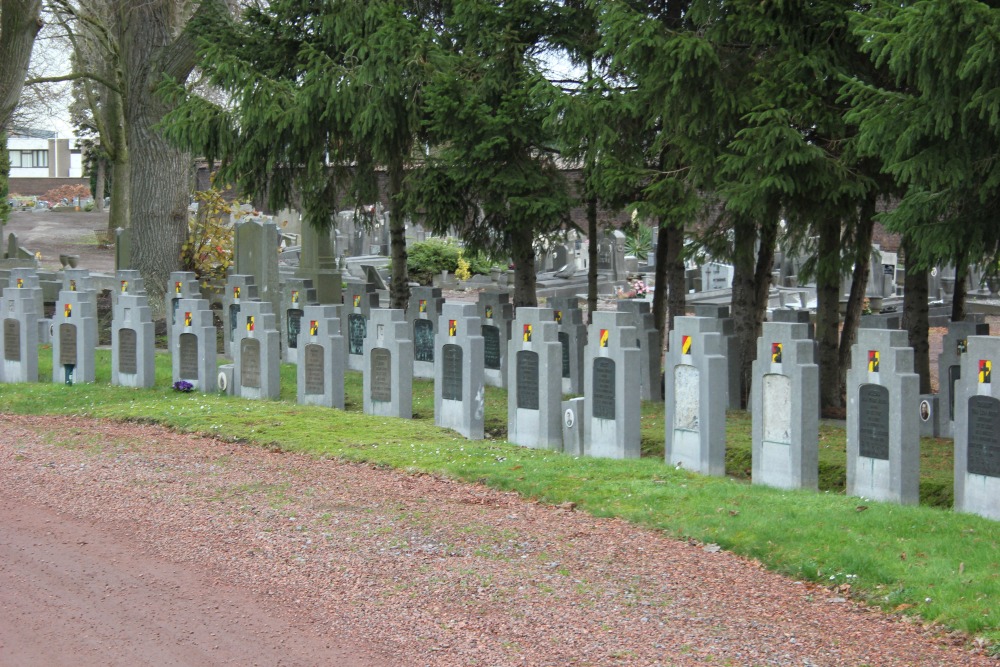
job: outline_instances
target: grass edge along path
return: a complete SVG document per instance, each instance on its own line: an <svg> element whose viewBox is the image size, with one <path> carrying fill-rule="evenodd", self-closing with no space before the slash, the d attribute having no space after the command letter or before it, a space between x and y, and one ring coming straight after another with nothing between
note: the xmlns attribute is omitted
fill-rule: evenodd
<svg viewBox="0 0 1000 667"><path fill-rule="evenodd" d="M157 387L145 390L109 386L110 352L98 349L97 383L70 387L46 382L0 386L0 411L21 414L52 414L151 422L178 430L324 457L375 464L480 483L548 504L575 503L578 509L599 517L618 517L678 538L716 544L793 578L818 582L888 611L916 617L935 627L961 631L993 655L1000 652L1000 522L938 508L873 502L829 492L783 491L731 479L702 476L666 465L660 458L621 460L586 458L520 447L497 440L471 441L433 424L433 390L430 382L414 382L415 420L402 420L369 416L360 412L360 374L349 373L347 411L294 404L294 366L282 365L282 401L253 401L216 394L176 393L170 387L169 357L157 354ZM51 377L51 364L42 353L40 378ZM506 403L492 406L494 420L506 412ZM503 391L487 398L506 401Z"/></svg>

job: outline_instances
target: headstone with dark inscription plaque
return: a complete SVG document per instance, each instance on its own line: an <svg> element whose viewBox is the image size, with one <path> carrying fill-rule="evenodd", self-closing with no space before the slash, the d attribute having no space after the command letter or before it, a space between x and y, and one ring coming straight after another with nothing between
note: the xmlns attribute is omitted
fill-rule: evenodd
<svg viewBox="0 0 1000 667"><path fill-rule="evenodd" d="M259 301L258 292L252 275L230 274L227 278L222 302L224 354L228 357L232 357L231 343L236 339L236 332L241 323L240 313L242 304L248 301Z"/></svg>
<svg viewBox="0 0 1000 667"><path fill-rule="evenodd" d="M961 376L955 387L955 411L954 432L955 436L954 479L955 510L977 514L995 520L1000 520L1000 380L994 383L992 373L994 365L1000 363L1000 339L990 336L968 336L966 349L961 358Z"/></svg>
<svg viewBox="0 0 1000 667"><path fill-rule="evenodd" d="M561 378L562 377L562 394L584 394L583 382L584 368L584 351L587 341L587 327L584 323L584 314L577 297L550 297L547 302L547 307L551 309L558 328L558 339L562 348Z"/></svg>
<svg viewBox="0 0 1000 667"><path fill-rule="evenodd" d="M583 454L590 456L613 458L638 458L640 454L640 403L637 390L640 376L640 353L636 343L635 329L627 324L629 317L623 312L596 311L588 328L584 362L584 389L585 403L583 415Z"/></svg>
<svg viewBox="0 0 1000 667"><path fill-rule="evenodd" d="M381 416L412 418L413 346L410 330L401 309L373 309L367 324L367 333L364 343L363 396L365 413Z"/></svg>
<svg viewBox="0 0 1000 667"><path fill-rule="evenodd" d="M763 324L762 334L757 341L757 356L752 367L752 482L785 489L818 489L818 411L819 373L814 358L814 344L809 334L809 322L782 322L770 321Z"/></svg>
<svg viewBox="0 0 1000 667"><path fill-rule="evenodd" d="M302 357L297 366L297 397L299 403L325 406L344 409L344 377L347 353L346 340L341 331L340 315L343 307L339 305L308 305L303 308L302 323L299 341Z"/></svg>
<svg viewBox="0 0 1000 667"><path fill-rule="evenodd" d="M625 299L617 301L617 309L629 316L628 326L635 327L637 338L636 346L640 349L641 360L640 365L641 376L639 389L641 399L649 401L663 401L663 395L661 381L661 362L663 350L663 341L661 333L656 329L651 310L651 302L637 299Z"/></svg>
<svg viewBox="0 0 1000 667"><path fill-rule="evenodd" d="M508 387L508 344L512 335L513 308L509 301L509 293L487 290L478 294L477 309L481 322L484 345L484 378L487 385L503 388Z"/></svg>
<svg viewBox="0 0 1000 667"><path fill-rule="evenodd" d="M514 333L508 345L507 356L511 360L508 369L514 376L508 380L508 441L528 447L561 451L563 434L561 418L562 388L562 348L558 340L558 326L550 309L522 307L518 311L512 327Z"/></svg>
<svg viewBox="0 0 1000 667"><path fill-rule="evenodd" d="M135 276L122 276L123 272L119 272L118 279L122 287L114 300L112 311L112 366L111 381L113 385L148 388L154 386L154 377L155 331L147 296L139 289L143 282Z"/></svg>
<svg viewBox="0 0 1000 667"><path fill-rule="evenodd" d="M989 324L982 320L983 315L974 315L964 321L947 323L948 330L942 338L942 348L938 358L939 395L937 418L932 421L937 431L925 435L954 438L955 402L955 388L961 377L961 362L967 347L967 339L972 336L987 336L991 333Z"/></svg>
<svg viewBox="0 0 1000 667"><path fill-rule="evenodd" d="M236 330L236 337L233 343L233 383L235 395L252 399L278 399L280 394L280 365L281 361L280 336L277 327L277 319L271 309L271 304L266 301L249 301L241 304L240 316L242 321Z"/></svg>
<svg viewBox="0 0 1000 667"><path fill-rule="evenodd" d="M851 353L852 365L847 374L847 494L877 500L915 505L919 500L919 378L915 372L913 350L908 345L907 333L903 330L861 327Z"/></svg>
<svg viewBox="0 0 1000 667"><path fill-rule="evenodd" d="M171 328L172 380L174 384L182 381L191 384L195 390L207 393L216 391L218 384L217 357L217 332L214 322L214 314L207 300L199 298L183 298L176 301L177 317Z"/></svg>
<svg viewBox="0 0 1000 667"><path fill-rule="evenodd" d="M669 350L666 358L665 437L665 460L669 464L708 475L721 476L725 475L725 426L728 401L728 383L727 360L723 353L723 339L717 328L717 320L705 317L677 317L669 337Z"/></svg>
<svg viewBox="0 0 1000 667"><path fill-rule="evenodd" d="M38 382L38 356L39 334L41 295L37 277L32 274L33 282L23 275L19 278L11 277L12 286L4 288L0 300L0 317L3 321L2 331L4 356L0 371L0 382L7 383ZM14 269L11 274L24 270Z"/></svg>
<svg viewBox="0 0 1000 667"><path fill-rule="evenodd" d="M282 305L280 326L282 351L284 362L297 363L299 356L299 341L302 329L303 310L305 306L317 303L316 291L313 286L311 279L295 278L290 278L281 284L281 301Z"/></svg>
<svg viewBox="0 0 1000 667"><path fill-rule="evenodd" d="M406 311L406 318L411 326L414 344L414 377L432 379L435 374L435 349L436 327L444 301L440 287L412 287Z"/></svg>
<svg viewBox="0 0 1000 667"><path fill-rule="evenodd" d="M60 291L53 315L53 330L57 333L53 337L53 383L64 384L91 383L95 381L95 352L98 340L96 298L93 291L74 291L65 289Z"/></svg>
<svg viewBox="0 0 1000 667"><path fill-rule="evenodd" d="M368 335L368 326L371 312L379 308L379 298L372 285L360 283L350 282L344 292L344 305L343 316L346 320L346 334L348 342L348 366L349 370L365 371L364 345Z"/></svg>
<svg viewBox="0 0 1000 667"><path fill-rule="evenodd" d="M167 287L164 297L166 305L167 334L167 345L170 350L174 349L173 342L173 335L178 320L180 308L179 300L184 299L202 299L200 283L195 273L188 271L171 272L168 280Z"/></svg>
<svg viewBox="0 0 1000 667"><path fill-rule="evenodd" d="M474 304L444 303L437 324L435 359L435 425L452 429L469 439L478 440L484 438L484 411L485 403L482 326Z"/></svg>

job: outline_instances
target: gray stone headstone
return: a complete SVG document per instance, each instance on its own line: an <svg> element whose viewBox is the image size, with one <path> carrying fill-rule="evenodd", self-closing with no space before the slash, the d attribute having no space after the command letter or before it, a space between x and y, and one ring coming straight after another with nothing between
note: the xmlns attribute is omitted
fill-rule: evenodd
<svg viewBox="0 0 1000 667"><path fill-rule="evenodd" d="M259 300L253 276L248 275L230 274L227 278L222 304L223 308L222 318L223 326L224 354L232 358L231 344L236 338L237 329L244 324L241 315L242 304L247 301L255 301Z"/></svg>
<svg viewBox="0 0 1000 667"><path fill-rule="evenodd" d="M273 223L260 223L251 220L237 223L234 227L234 241L235 275L252 275L261 300L271 303L271 313L281 312L278 259L279 236L277 226Z"/></svg>
<svg viewBox="0 0 1000 667"><path fill-rule="evenodd" d="M303 308L303 324L300 336L302 358L297 366L297 397L299 403L344 409L344 377L347 356L346 341L341 332L340 314L343 307L339 305L308 305Z"/></svg>
<svg viewBox="0 0 1000 667"><path fill-rule="evenodd" d="M435 368L436 328L444 301L439 287L412 287L406 311L406 318L411 328L414 345L414 377L423 378L435 378Z"/></svg>
<svg viewBox="0 0 1000 667"><path fill-rule="evenodd" d="M740 362L734 321L730 314L730 307L706 304L699 304L694 307L696 317L708 317L716 322L716 331L722 335L722 354L727 358L729 409L741 409L740 382Z"/></svg>
<svg viewBox="0 0 1000 667"><path fill-rule="evenodd" d="M508 366L507 345L510 340L513 315L513 308L509 301L509 293L486 290L478 294L477 311L482 323L482 334L484 341L484 377L487 385L503 388L507 388L508 376Z"/></svg>
<svg viewBox="0 0 1000 667"><path fill-rule="evenodd" d="M170 273L165 298L167 311L166 315L168 335L168 349L174 349L174 343L173 336L178 318L179 303L181 299L200 299L202 295L199 283L194 272L179 271Z"/></svg>
<svg viewBox="0 0 1000 667"><path fill-rule="evenodd" d="M364 345L364 371L363 385L364 413L412 419L413 342L402 309L373 309L371 313Z"/></svg>
<svg viewBox="0 0 1000 667"><path fill-rule="evenodd" d="M1000 339L988 336L968 336L966 352L961 355L961 376L955 387L955 412L954 432L955 436L954 479L955 510L977 514L995 520L1000 520L1000 382L993 382L992 369L1000 360Z"/></svg>
<svg viewBox="0 0 1000 667"><path fill-rule="evenodd" d="M509 370L514 376L508 380L508 442L529 447L560 451L562 447L561 405L562 401L562 348L557 338L558 328L550 308L519 308L513 324L514 335L508 345Z"/></svg>
<svg viewBox="0 0 1000 667"><path fill-rule="evenodd" d="M112 385L147 388L154 386L155 376L155 334L151 311L145 294L127 291L119 294L113 306L111 333L112 333L112 364L111 381ZM126 290L136 285L131 280ZM120 281L126 280L119 276Z"/></svg>
<svg viewBox="0 0 1000 667"><path fill-rule="evenodd" d="M637 334L637 346L640 350L641 357L640 368L641 373L640 388L642 400L655 401L663 401L663 395L661 389L661 361L663 353L663 345L661 333L656 328L648 301L627 299L618 301L617 307L619 312L627 313L629 317L629 326L635 327Z"/></svg>
<svg viewBox="0 0 1000 667"><path fill-rule="evenodd" d="M937 436L954 438L955 400L955 387L961 376L961 362L967 346L967 340L972 336L988 336L990 332L989 323L968 321L948 322L948 332L942 337L942 350L938 358L938 378L940 401L937 424Z"/></svg>
<svg viewBox="0 0 1000 667"><path fill-rule="evenodd" d="M344 312L346 319L346 334L348 342L348 369L359 371L364 371L364 347L368 332L368 322L371 312L378 308L379 299L373 288L367 285L356 283L349 283L345 292Z"/></svg>
<svg viewBox="0 0 1000 667"><path fill-rule="evenodd" d="M877 500L915 505L919 500L919 417L918 410L919 378L913 371L913 349L908 347L906 331L862 328L858 330L857 342L852 348L852 364L847 377L847 494Z"/></svg>
<svg viewBox="0 0 1000 667"><path fill-rule="evenodd" d="M63 272L62 291L82 292L94 290L93 280L88 269L78 268L65 268Z"/></svg>
<svg viewBox="0 0 1000 667"><path fill-rule="evenodd" d="M217 388L217 332L214 322L214 315L207 300L199 298L184 298L176 300L177 316L171 327L172 382L186 381L199 391L206 393L214 392Z"/></svg>
<svg viewBox="0 0 1000 667"><path fill-rule="evenodd" d="M307 222L302 225L300 259L297 277L311 280L316 290L316 297L319 303L326 305L338 305L342 303L342 275L336 264L337 252L333 229L319 230Z"/></svg>
<svg viewBox="0 0 1000 667"><path fill-rule="evenodd" d="M484 437L484 420L485 390L483 360L483 343L480 320L476 313L476 306L472 304L454 304L444 303L439 317L437 327L435 357L438 361L435 365L435 424L442 427L453 429L468 439L479 440Z"/></svg>
<svg viewBox="0 0 1000 667"><path fill-rule="evenodd" d="M752 373L752 482L785 489L818 489L818 415L819 370L814 360L815 345L809 336L808 323L765 322L757 342L757 354Z"/></svg>
<svg viewBox="0 0 1000 667"><path fill-rule="evenodd" d="M628 317L625 313L598 311L593 313L593 321L588 328L588 341L585 352L584 391L587 399L584 412L584 455L611 458L638 458L640 454L640 403L636 391L640 376L640 351L635 345L636 338L635 329L627 325Z"/></svg>
<svg viewBox="0 0 1000 667"><path fill-rule="evenodd" d="M562 362L560 372L562 379L562 394L583 394L584 351L587 341L587 327L584 323L584 314L576 297L566 298L553 297L548 299L548 305L558 326L558 339L561 345Z"/></svg>
<svg viewBox="0 0 1000 667"><path fill-rule="evenodd" d="M235 339L232 346L234 367L233 383L235 396L253 399L278 399L280 395L280 338L277 328L277 319L271 309L270 303L266 301L248 301L241 304L240 316L242 321L241 326L237 327Z"/></svg>
<svg viewBox="0 0 1000 667"><path fill-rule="evenodd" d="M37 297L41 294L40 288L29 288L22 279L21 287L13 286L4 288L0 302L0 317L3 321L2 329L4 357L3 363L0 367L0 382L9 383L38 382L38 355L40 310Z"/></svg>
<svg viewBox="0 0 1000 667"><path fill-rule="evenodd" d="M56 333L53 337L53 382L67 384L90 383L95 381L95 353L98 339L96 297L92 291L75 291L61 290L53 318L53 328Z"/></svg>
<svg viewBox="0 0 1000 667"><path fill-rule="evenodd" d="M708 475L721 476L725 475L725 437L726 409L728 405L728 377L727 360L723 353L723 337L718 331L718 322L715 318L693 317L678 317L671 332L666 365L666 463Z"/></svg>
<svg viewBox="0 0 1000 667"><path fill-rule="evenodd" d="M310 279L292 278L281 284L281 309L280 328L283 357L286 362L297 363L299 346L299 338L301 334L303 314L305 305L317 304L316 292Z"/></svg>

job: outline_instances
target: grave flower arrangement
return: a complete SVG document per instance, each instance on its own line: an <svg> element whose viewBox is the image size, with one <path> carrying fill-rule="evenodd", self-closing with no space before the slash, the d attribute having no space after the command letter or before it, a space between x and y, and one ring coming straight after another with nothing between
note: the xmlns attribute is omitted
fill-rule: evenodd
<svg viewBox="0 0 1000 667"><path fill-rule="evenodd" d="M637 280L630 284L628 290L619 287L617 291L617 297L621 299L640 299L645 297L649 292L649 287L641 280Z"/></svg>
<svg viewBox="0 0 1000 667"><path fill-rule="evenodd" d="M193 391L194 387L192 383L182 380L173 383L173 389L178 392L187 393Z"/></svg>

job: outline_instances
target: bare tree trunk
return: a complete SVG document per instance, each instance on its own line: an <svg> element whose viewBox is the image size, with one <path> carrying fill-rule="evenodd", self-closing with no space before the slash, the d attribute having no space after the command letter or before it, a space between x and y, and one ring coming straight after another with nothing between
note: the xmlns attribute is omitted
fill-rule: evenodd
<svg viewBox="0 0 1000 667"><path fill-rule="evenodd" d="M871 242L873 237L875 208L877 197L871 196L863 206L861 212L855 240L854 261L851 286L839 348L839 371L838 376L841 380L840 394L846 394L846 373L851 363L851 348L856 340L867 283L870 277L871 257Z"/></svg>
<svg viewBox="0 0 1000 667"><path fill-rule="evenodd" d="M527 225L523 224L514 226L511 236L511 245L512 259L515 265L514 307L537 307L536 280L533 241L534 237L532 229Z"/></svg>
<svg viewBox="0 0 1000 667"><path fill-rule="evenodd" d="M0 16L0 132L6 132L11 118L20 98L36 35L42 26L40 18L41 0L3 0L3 10Z"/></svg>
<svg viewBox="0 0 1000 667"><path fill-rule="evenodd" d="M666 280L669 288L667 326L663 338L667 340L667 332L674 329L674 321L676 317L684 316L686 311L686 278L683 258L684 240L684 228L677 226L670 226L660 235L659 243L666 244L667 248L665 260L666 270Z"/></svg>
<svg viewBox="0 0 1000 667"><path fill-rule="evenodd" d="M967 246L963 246L955 259L955 281L953 295L951 320L956 322L964 320L966 315L966 305L968 288L967 283L969 274Z"/></svg>
<svg viewBox="0 0 1000 667"><path fill-rule="evenodd" d="M667 231L669 224L665 218L661 217L658 222L659 235L655 253L654 277L653 282L655 286L652 299L652 305L654 325L665 339L668 330L666 326L667 318L667 306L669 287L667 275L668 269L667 259L669 251Z"/></svg>
<svg viewBox="0 0 1000 667"><path fill-rule="evenodd" d="M839 302L840 280L840 219L831 215L822 219L818 224L819 242L816 276L817 288L817 328L818 356L821 390L821 409L839 408L843 407L843 395L839 392L844 380L840 377L839 352Z"/></svg>
<svg viewBox="0 0 1000 667"><path fill-rule="evenodd" d="M130 219L129 215L130 207L129 168L128 161L112 161L111 198L109 220L109 229L112 233L117 228L128 228Z"/></svg>
<svg viewBox="0 0 1000 667"><path fill-rule="evenodd" d="M756 357L757 340L761 333L767 307L772 274L778 220L775 214L758 225L749 220L739 222L735 227L735 242L736 247L731 311L734 323L734 332L736 339L736 359L730 359L729 363L738 365L740 378L740 406L746 406L752 383L752 363ZM755 246L759 246L756 254L752 251Z"/></svg>
<svg viewBox="0 0 1000 667"><path fill-rule="evenodd" d="M105 186L107 163L106 158L98 157L96 161L95 189L94 196L94 203L95 211L100 212L104 211Z"/></svg>
<svg viewBox="0 0 1000 667"><path fill-rule="evenodd" d="M594 195L587 198L587 225L588 247L588 297L587 302L588 322L593 321L593 313L597 310L598 294L597 285L598 275L597 264L598 246L597 199Z"/></svg>
<svg viewBox="0 0 1000 667"><path fill-rule="evenodd" d="M903 325L908 335L908 341L914 352L914 370L920 378L920 394L930 393L930 371L929 346L928 269L906 265L904 281L904 312ZM903 245L905 249L909 245L904 238ZM911 256L908 251L905 256Z"/></svg>
<svg viewBox="0 0 1000 667"><path fill-rule="evenodd" d="M390 280L390 296L392 308L405 310L410 294L407 267L407 254L405 236L405 223L402 200L402 195L404 168L401 157L390 161L389 168L389 190L388 194L390 209L389 231L390 235L390 254L392 266L392 274Z"/></svg>

